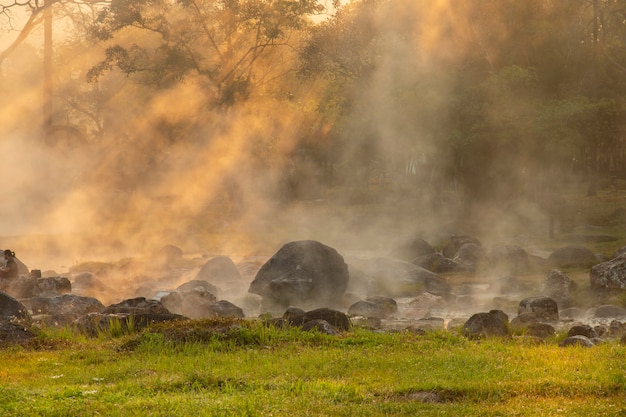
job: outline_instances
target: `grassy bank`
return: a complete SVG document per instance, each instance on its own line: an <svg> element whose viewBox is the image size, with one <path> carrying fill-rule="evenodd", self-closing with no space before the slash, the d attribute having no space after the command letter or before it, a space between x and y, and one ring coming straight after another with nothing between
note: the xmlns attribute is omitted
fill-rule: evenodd
<svg viewBox="0 0 626 417"><path fill-rule="evenodd" d="M8 348L0 351L0 415L7 416L191 416L396 416L400 415L509 416L611 416L626 415L626 348L613 341L593 348L559 348L555 340L539 345L521 339L472 341L453 333L432 333L425 335L409 333L377 333L357 329L340 337L271 328L255 323L241 323L227 331L215 330L215 324L204 320L177 327L116 337L104 334L95 339L88 339L65 330L47 330L33 346Z"/></svg>

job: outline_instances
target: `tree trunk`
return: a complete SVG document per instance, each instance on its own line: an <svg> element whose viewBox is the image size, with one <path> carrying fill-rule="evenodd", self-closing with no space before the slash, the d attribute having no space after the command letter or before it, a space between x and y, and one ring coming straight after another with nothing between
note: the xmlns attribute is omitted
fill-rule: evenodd
<svg viewBox="0 0 626 417"><path fill-rule="evenodd" d="M52 93L53 95L52 56L52 25L53 21L52 10L52 6L53 0L45 0L44 7L44 28L43 77L44 77L43 84L44 101L43 108L43 130L46 135L50 132L53 122Z"/></svg>

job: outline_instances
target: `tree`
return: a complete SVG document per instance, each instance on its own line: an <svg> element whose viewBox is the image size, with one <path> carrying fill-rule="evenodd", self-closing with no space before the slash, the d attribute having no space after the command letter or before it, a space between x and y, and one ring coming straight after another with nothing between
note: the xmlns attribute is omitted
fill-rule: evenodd
<svg viewBox="0 0 626 417"><path fill-rule="evenodd" d="M212 101L216 104L229 106L242 99L246 99L254 90L290 69L271 64L273 59L279 63L285 58L301 30L309 24L309 16L322 11L322 6L315 0L184 0L173 2L162 0L116 0L97 17L92 33L102 41L107 41L106 57L89 72L90 80L95 80L105 72L116 67L139 82L157 86L166 86L192 74L202 77L207 83L205 94L212 95Z"/></svg>

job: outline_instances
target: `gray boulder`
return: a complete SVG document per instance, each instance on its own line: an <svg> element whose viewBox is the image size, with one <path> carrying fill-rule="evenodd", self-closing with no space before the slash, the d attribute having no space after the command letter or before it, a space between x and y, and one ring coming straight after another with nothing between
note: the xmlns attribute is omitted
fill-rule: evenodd
<svg viewBox="0 0 626 417"><path fill-rule="evenodd" d="M378 304L368 301L364 300L360 300L352 304L348 309L347 315L352 317L356 316L360 316L368 318L375 318L382 319L386 317L386 315L382 307Z"/></svg>
<svg viewBox="0 0 626 417"><path fill-rule="evenodd" d="M26 307L16 299L8 294L0 291L0 323L15 323L23 325L32 325L32 318Z"/></svg>
<svg viewBox="0 0 626 417"><path fill-rule="evenodd" d="M596 318L605 318L603 319L612 318L621 318L626 317L626 308L620 306L614 305L603 305L596 308L593 312L593 316Z"/></svg>
<svg viewBox="0 0 626 417"><path fill-rule="evenodd" d="M590 339L593 339L598 337L596 330L592 326L585 324L579 324L571 327L568 331L567 336L569 337L578 336L576 335L584 336Z"/></svg>
<svg viewBox="0 0 626 417"><path fill-rule="evenodd" d="M518 309L518 314L530 312L534 313L539 319L551 322L555 322L559 320L558 310L558 306L555 300L546 296L539 296L535 297L524 298L519 304Z"/></svg>
<svg viewBox="0 0 626 417"><path fill-rule="evenodd" d="M592 340L585 336L579 335L568 337L558 345L561 347L577 346L582 347L594 347L595 345Z"/></svg>
<svg viewBox="0 0 626 417"><path fill-rule="evenodd" d="M243 311L241 308L230 302L225 300L221 300L217 302L210 305L208 309L208 313L210 317L223 317L244 318L245 316Z"/></svg>
<svg viewBox="0 0 626 417"><path fill-rule="evenodd" d="M373 257L371 258L353 258L349 259L351 285L364 287L366 292L394 298L398 297L415 296L426 291L437 294L450 294L450 285L443 278L432 272L411 263L383 257Z"/></svg>
<svg viewBox="0 0 626 417"><path fill-rule="evenodd" d="M500 310L492 310L487 313L477 313L471 316L463 325L462 332L465 336L471 339L479 339L487 337L505 337L509 336L508 316Z"/></svg>
<svg viewBox="0 0 626 417"><path fill-rule="evenodd" d="M349 276L348 268L343 258L336 250L317 241L308 240L291 242L285 245L263 265L256 275L249 288L249 292L263 297L263 301L272 305L283 308L289 306L317 307L338 305L348 286Z"/></svg>
<svg viewBox="0 0 626 417"><path fill-rule="evenodd" d="M127 331L137 331L156 323L180 320L186 318L180 315L171 313L158 300L148 300L143 297L137 297L107 306L99 313L90 313L80 318L76 321L76 325L79 330L90 336L97 336L100 332L109 330L118 326Z"/></svg>
<svg viewBox="0 0 626 417"><path fill-rule="evenodd" d="M556 269L551 269L547 274L542 284L540 292L544 295L554 299L560 307L570 307L572 303L572 294L577 288L577 284L566 274Z"/></svg>
<svg viewBox="0 0 626 417"><path fill-rule="evenodd" d="M596 290L626 290L626 254L622 254L608 261L596 265L591 268L590 275L590 283L592 288Z"/></svg>
<svg viewBox="0 0 626 417"><path fill-rule="evenodd" d="M195 280L202 280L212 282L227 283L233 281L237 282L241 280L241 275L235 264L229 257L223 256L218 256L209 260L204 264L196 275Z"/></svg>
<svg viewBox="0 0 626 417"><path fill-rule="evenodd" d="M442 254L445 258L448 258L455 262L455 264L460 265L466 270L471 271L475 271L489 264L489 260L487 254L483 248L481 242L476 238L469 236L451 236L449 240L443 249Z"/></svg>
<svg viewBox="0 0 626 417"><path fill-rule="evenodd" d="M71 284L68 278L64 277L48 277L42 278L31 275L20 275L10 283L6 290L6 292L19 299L25 299L39 296L46 293L55 294L62 294L71 292Z"/></svg>
<svg viewBox="0 0 626 417"><path fill-rule="evenodd" d="M350 330L350 320L346 314L336 310L327 308L319 308L321 309L316 309L302 313L297 313L293 312L283 317L281 321L293 326L301 326L310 321L323 320L327 322L335 328L344 331Z"/></svg>
<svg viewBox="0 0 626 417"><path fill-rule="evenodd" d="M15 345L21 345L27 343L36 337L38 333L37 329L32 324L32 318L26 307L16 299L5 293L0 291L0 347Z"/></svg>
<svg viewBox="0 0 626 417"><path fill-rule="evenodd" d="M314 320L310 320L304 323L301 327L303 331L317 331L321 333L333 336L340 336L342 332L325 320L319 319Z"/></svg>
<svg viewBox="0 0 626 417"><path fill-rule="evenodd" d="M212 285L205 281L194 280L183 284L174 291L162 297L160 301L170 312L178 314L194 319L205 318L215 315L210 312L210 307L217 302L217 289Z"/></svg>
<svg viewBox="0 0 626 417"><path fill-rule="evenodd" d="M597 259L594 253L586 247L578 246L565 246L555 250L549 255L547 260L549 264L558 268L575 267L588 267L597 263Z"/></svg>
<svg viewBox="0 0 626 417"><path fill-rule="evenodd" d="M529 272L531 268L528 253L521 246L515 245L501 245L493 248L489 251L488 256L492 267L501 273L506 274L521 274Z"/></svg>
<svg viewBox="0 0 626 417"><path fill-rule="evenodd" d="M30 300L31 311L36 315L42 315L49 316L43 320L49 324L56 324L61 325L68 324L81 317L90 313L98 312L102 311L105 307L100 301L94 298L81 296L73 294L64 294L50 297L36 297Z"/></svg>

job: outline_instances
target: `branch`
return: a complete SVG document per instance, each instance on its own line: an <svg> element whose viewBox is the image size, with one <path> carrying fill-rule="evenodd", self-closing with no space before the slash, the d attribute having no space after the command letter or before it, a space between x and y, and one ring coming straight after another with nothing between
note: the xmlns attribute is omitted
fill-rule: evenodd
<svg viewBox="0 0 626 417"><path fill-rule="evenodd" d="M40 8L38 9L34 9L30 16L28 20L23 27L18 36L4 51L0 52L0 66L6 58L20 45L21 45L28 36L41 20L40 13L44 8Z"/></svg>

